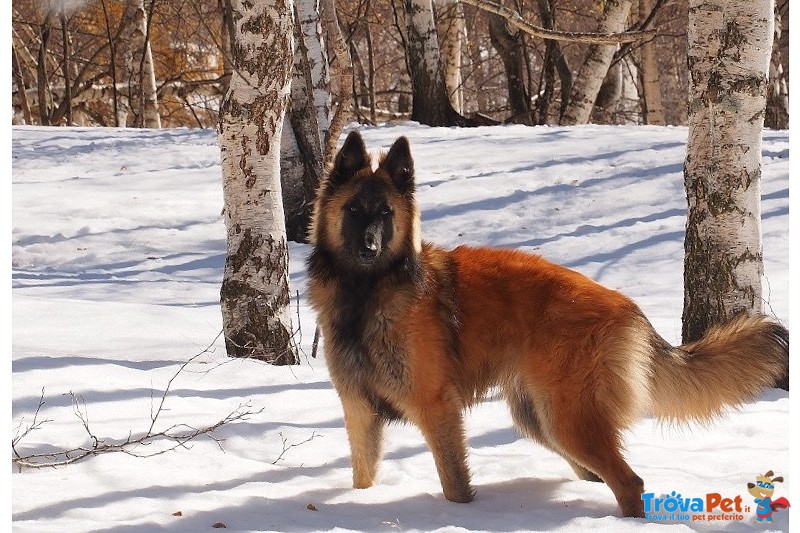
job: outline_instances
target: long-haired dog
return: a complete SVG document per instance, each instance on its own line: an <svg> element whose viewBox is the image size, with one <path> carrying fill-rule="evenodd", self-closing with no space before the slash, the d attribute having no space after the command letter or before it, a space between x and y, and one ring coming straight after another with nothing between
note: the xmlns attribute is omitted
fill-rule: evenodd
<svg viewBox="0 0 800 533"><path fill-rule="evenodd" d="M573 271L537 256L510 250L464 247L447 250L420 241L419 214L415 198L414 166L407 139L400 137L374 170L359 133L349 134L317 196L311 235L314 248L308 260L311 299L324 337L326 361L342 404L351 450L354 487L372 486L381 454L382 431L387 421L402 420L417 424L432 452L445 497L458 503L472 500L462 413L493 387L501 388L518 430L564 457L580 478L605 482L612 490L625 516L643 516L643 482L622 457L621 432L647 413L669 420L708 420L727 406L741 405L788 374L788 330L764 316L740 316L710 330L702 340L674 348L659 336L632 300Z"/></svg>

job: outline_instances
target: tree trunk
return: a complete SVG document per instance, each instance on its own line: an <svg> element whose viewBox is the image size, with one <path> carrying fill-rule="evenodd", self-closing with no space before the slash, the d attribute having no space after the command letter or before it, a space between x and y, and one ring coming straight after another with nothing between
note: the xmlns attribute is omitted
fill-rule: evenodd
<svg viewBox="0 0 800 533"><path fill-rule="evenodd" d="M223 64L223 77L222 92L226 95L233 71L233 65L231 57L231 53L235 31L232 9L231 0L218 0L218 8L220 12L220 30L221 37L220 48Z"/></svg>
<svg viewBox="0 0 800 533"><path fill-rule="evenodd" d="M502 60L506 74L508 97L508 102L511 113L509 121L529 125L533 124L529 94L525 82L525 66L523 45L520 31L514 32L509 30L503 17L495 14L489 14L489 33L492 44L499 54Z"/></svg>
<svg viewBox="0 0 800 533"><path fill-rule="evenodd" d="M406 60L412 84L412 111L411 120L430 126L449 126L464 125L463 118L453 109L448 96L444 78L431 0L404 0L407 27Z"/></svg>
<svg viewBox="0 0 800 533"><path fill-rule="evenodd" d="M475 110L477 113L484 114L488 111L489 107L487 92L485 88L487 73L486 63L483 58L483 49L481 41L481 34L475 24L467 26L467 39L466 43L470 65L470 73L467 79L472 93L475 94Z"/></svg>
<svg viewBox="0 0 800 533"><path fill-rule="evenodd" d="M320 0L320 17L322 26L331 41L331 47L334 54L336 67L333 71L338 72L335 88L332 80L331 85L331 93L336 96L335 110L332 112L329 131L325 137L324 164L325 169L332 163L337 149L338 141L345 124L350 117L352 108L351 88L353 77L353 71L352 62L337 18L334 0Z"/></svg>
<svg viewBox="0 0 800 533"><path fill-rule="evenodd" d="M64 100L66 107L65 117L67 126L73 126L72 109L72 92L70 84L71 75L70 74L69 62L70 54L69 37L67 27L66 6L62 4L59 18L61 29L63 57L62 66L62 73L64 77Z"/></svg>
<svg viewBox="0 0 800 533"><path fill-rule="evenodd" d="M148 128L160 128L160 116L158 110L157 88L148 30L148 19L143 0L131 0L131 6L133 19L130 45L135 52L133 55L132 76L137 94L138 110L135 106L138 118L137 126Z"/></svg>
<svg viewBox="0 0 800 533"><path fill-rule="evenodd" d="M560 121L566 109L572 84L572 72L564 56L559 41L550 39L546 43L544 64L542 68L543 79L536 103L538 124L549 124L549 107L555 92L554 71L558 72L560 84L561 103L558 116ZM555 30L555 11L552 0L536 0L542 25L546 29Z"/></svg>
<svg viewBox="0 0 800 533"><path fill-rule="evenodd" d="M12 42L12 72L13 80L19 95L19 100L24 124L31 125L33 124L31 112L26 93L26 87L17 53L16 47Z"/></svg>
<svg viewBox="0 0 800 533"><path fill-rule="evenodd" d="M659 79L659 70L654 39L648 39L641 44L641 67L640 71L642 92L642 102L643 120L645 124L658 125L664 125L665 122L661 97L661 91ZM645 15L651 12L653 7L653 0L641 0L641 13Z"/></svg>
<svg viewBox="0 0 800 533"><path fill-rule="evenodd" d="M773 2L742 2L738 0L689 0L688 61L690 72L689 131L684 177L688 204L688 215L685 240L683 342L699 339L710 326L742 312L760 312L763 306L761 280L763 270L760 217L761 138L768 83L768 71L773 35Z"/></svg>
<svg viewBox="0 0 800 533"><path fill-rule="evenodd" d="M774 12L774 40L769 69L769 88L765 119L765 126L774 129L789 129L789 92L781 58L781 48L780 43L783 29L781 13L776 4Z"/></svg>
<svg viewBox="0 0 800 533"><path fill-rule="evenodd" d="M297 5L297 13L305 47L310 87L313 95L313 106L316 112L316 126L321 157L318 161L316 154L311 162L318 170L316 177L311 176L311 182L305 182L307 200L311 209L324 166L326 144L331 128L331 91L329 62L325 43L323 39L321 9L320 0L298 0ZM336 135L338 140L339 131ZM315 145L310 149L315 149Z"/></svg>
<svg viewBox="0 0 800 533"><path fill-rule="evenodd" d="M561 121L561 125L572 125L588 123L598 92L605 76L609 69L617 45L601 45L595 44L589 46L585 60L571 87L568 104ZM606 0L603 17L597 29L598 33L612 34L622 32L633 0Z"/></svg>
<svg viewBox="0 0 800 533"><path fill-rule="evenodd" d="M298 359L292 336L292 328L289 310L288 254L280 187L280 142L290 85L293 58L292 39L292 0L233 0L232 5L236 32L231 55L235 66L227 94L221 106L219 136L227 234L227 255L221 292L221 304L227 353L236 357L254 357L278 364L296 364Z"/></svg>
<svg viewBox="0 0 800 533"><path fill-rule="evenodd" d="M291 89L291 107L285 118L281 146L281 182L283 194L283 203L286 220L287 239L297 242L308 242L308 232L315 195L322 177L324 156L324 135L318 122L321 114L325 120L324 110L317 107L315 83L310 60L310 50L306 43L306 36L302 30L300 21L302 16L298 16L294 27L295 47L293 63L293 73ZM299 11L301 3L309 0L300 0L297 5ZM317 75L322 70L318 68Z"/></svg>
<svg viewBox="0 0 800 533"><path fill-rule="evenodd" d="M41 126L50 126L50 85L47 73L47 51L51 28L51 23L52 13L48 13L40 29L40 45L37 57L37 84L39 116Z"/></svg>
<svg viewBox="0 0 800 533"><path fill-rule="evenodd" d="M466 26L462 3L456 0L437 0L437 14L436 20L444 71L445 83L451 104L455 111L460 114L464 113L463 83L461 70L462 66L462 51L466 30Z"/></svg>

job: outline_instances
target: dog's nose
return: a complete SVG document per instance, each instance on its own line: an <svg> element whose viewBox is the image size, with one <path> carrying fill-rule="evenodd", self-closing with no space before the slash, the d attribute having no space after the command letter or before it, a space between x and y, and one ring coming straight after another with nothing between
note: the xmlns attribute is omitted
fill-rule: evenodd
<svg viewBox="0 0 800 533"><path fill-rule="evenodd" d="M379 249L379 244L374 233L368 232L365 236L365 246L369 251L373 252L377 252Z"/></svg>

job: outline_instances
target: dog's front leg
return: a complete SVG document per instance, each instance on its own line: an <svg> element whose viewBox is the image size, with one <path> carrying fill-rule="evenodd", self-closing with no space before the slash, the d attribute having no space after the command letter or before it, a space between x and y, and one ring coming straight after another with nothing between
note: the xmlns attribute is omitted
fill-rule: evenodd
<svg viewBox="0 0 800 533"><path fill-rule="evenodd" d="M470 482L470 475L467 463L467 448L463 426L462 409L455 399L451 398L447 400L433 402L426 404L425 409L415 414L414 420L422 432L433 454L437 470L445 497L452 502L466 503L472 501L475 494Z"/></svg>
<svg viewBox="0 0 800 533"><path fill-rule="evenodd" d="M377 471L382 449L383 420L380 418L366 398L358 396L340 395L344 411L344 418L350 444L353 473L353 488L366 488L373 485Z"/></svg>

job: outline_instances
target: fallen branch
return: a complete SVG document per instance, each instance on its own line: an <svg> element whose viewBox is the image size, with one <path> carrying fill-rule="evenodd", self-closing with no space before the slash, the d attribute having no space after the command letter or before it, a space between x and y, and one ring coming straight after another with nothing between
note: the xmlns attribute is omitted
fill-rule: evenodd
<svg viewBox="0 0 800 533"><path fill-rule="evenodd" d="M75 415L80 421L90 440L90 444L53 452L29 454L20 453L19 445L22 440L51 420L40 420L41 409L45 404L43 390L32 421L12 439L12 464L20 469L54 467L71 464L93 456L109 453L124 453L131 456L143 458L157 456L179 448L186 448L188 443L198 437L205 435L215 441L220 448L223 439L214 436L213 432L222 426L231 423L246 420L251 416L262 412L264 408L253 411L250 402L243 403L224 417L210 425L198 428L187 424L174 424L162 430L156 430L156 425L165 408L165 403L174 381L192 362L202 355L209 352L222 333L221 331L206 348L183 363L170 379L158 402L151 405L150 424L146 431L136 436L130 434L123 439L98 438L91 429L86 404L82 397L70 392ZM171 443L168 447L152 451L142 452L141 449L155 443L165 441ZM23 427L24 417L18 426L18 431Z"/></svg>
<svg viewBox="0 0 800 533"><path fill-rule="evenodd" d="M279 432L279 435L282 441L282 451L278 456L271 464L276 465L290 449L297 447L309 442L314 439L321 436L314 431L313 430L311 436L304 440L296 443L288 444L288 440L283 434Z"/></svg>
<svg viewBox="0 0 800 533"><path fill-rule="evenodd" d="M545 39L593 44L617 44L637 41L654 34L655 30L640 30L611 34L584 32L571 32L551 30L531 24L523 19L519 13L497 2L490 0L461 0L465 3L472 5L482 10L501 16L511 25L533 36Z"/></svg>

